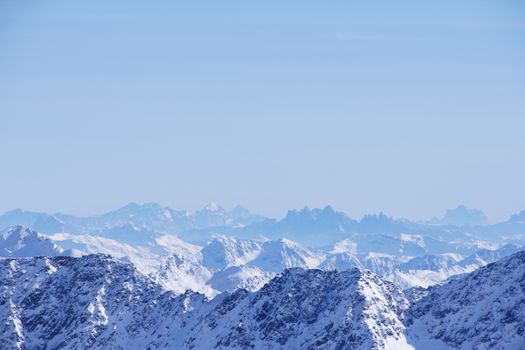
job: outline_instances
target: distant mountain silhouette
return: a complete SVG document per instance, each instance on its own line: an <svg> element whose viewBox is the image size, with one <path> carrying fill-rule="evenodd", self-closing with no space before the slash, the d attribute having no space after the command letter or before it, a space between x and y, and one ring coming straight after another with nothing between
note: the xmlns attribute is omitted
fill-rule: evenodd
<svg viewBox="0 0 525 350"><path fill-rule="evenodd" d="M463 226L467 225L470 226L481 226L487 224L487 218L485 214L481 211L477 209L469 208L464 205L460 205L454 209L450 209L445 212L445 214L439 223L446 225Z"/></svg>
<svg viewBox="0 0 525 350"><path fill-rule="evenodd" d="M502 233L514 234L525 234L525 211L513 215L508 221L488 226L485 214L478 210L461 205L454 209L447 210L442 219L438 219L425 223L414 222L400 218L394 218L383 213L366 215L359 221L329 206L311 209L307 207L297 210L289 210L284 218L280 220L271 219L252 213L240 205L228 210L213 202L198 211L177 210L154 203L130 203L118 209L101 215L82 217L59 213L51 214L26 211L16 209L0 215L0 230L12 226L23 225L42 233L66 232L76 234L94 234L107 237L125 237L142 240L142 236L154 237L158 233L175 233L185 240L196 243L204 243L217 234L224 234L246 239L251 239L265 237L271 239L287 238L312 247L326 247L346 238L361 239L357 236L369 235L388 236L398 239L401 234L414 234L423 235L439 240L446 240L463 237L472 233L487 241L497 242ZM520 243L512 240L508 243Z"/></svg>

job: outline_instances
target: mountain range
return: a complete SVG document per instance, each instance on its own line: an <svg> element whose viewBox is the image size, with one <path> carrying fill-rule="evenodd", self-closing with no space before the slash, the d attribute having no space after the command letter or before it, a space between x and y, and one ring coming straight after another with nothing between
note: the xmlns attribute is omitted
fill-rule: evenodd
<svg viewBox="0 0 525 350"><path fill-rule="evenodd" d="M163 232L170 232L175 233L195 229L226 226L241 226L267 219L261 216L253 214L241 206L237 206L229 211L214 203L210 203L202 209L192 212L164 207L156 203L148 203L142 204L130 203L121 208L104 214L86 217L77 217L72 215L59 213L52 214L15 209L7 212L0 216L0 229L18 225L24 225L44 233L66 232L75 233L94 233L125 225L132 225L139 228Z"/></svg>
<svg viewBox="0 0 525 350"><path fill-rule="evenodd" d="M318 269L344 271L354 268L367 269L396 284L403 289L416 286L427 287L439 283L452 276L469 272L520 250L520 246L512 244L501 245L490 249L484 248L485 244L477 245L446 243L419 236L402 235L399 239L382 235L360 235L358 239L347 238L326 249L309 248L287 238L251 240L222 235L218 235L203 245L195 245L170 234L152 235L142 240L120 241L119 236L111 238L93 235L60 233L48 235L36 232L26 227L17 226L4 230L0 235L0 253L5 257L60 256L78 257L91 254L106 254L131 263L142 273L150 277L165 288L178 293L191 289L212 297L222 292L243 288L253 291L261 287L273 277L288 268ZM134 234L140 235L145 233L138 229Z"/></svg>
<svg viewBox="0 0 525 350"><path fill-rule="evenodd" d="M42 233L52 233L65 232L75 234L87 234L112 237L120 231L124 236L135 237L123 231L129 229L174 234L187 241L202 244L217 234L224 234L246 239L265 238L275 239L284 237L312 247L326 247L351 236L362 234L375 234L395 236L402 234L414 234L425 235L440 240L450 240L456 238L472 241L472 237L490 242L498 242L503 239L510 243L517 243L525 241L525 211L515 214L507 221L491 225L487 224L485 214L478 210L461 205L454 209L447 210L442 219L434 219L427 222L415 222L405 219L392 218L383 213L366 215L360 220L353 219L341 211L337 211L330 207L311 209L307 207L300 210L289 210L283 219L278 220L267 218L253 213L241 206L236 206L231 210L227 210L216 204L212 203L197 211L176 210L153 203L140 204L130 203L122 208L97 216L81 217L60 213L50 214L16 209L0 215L0 230L13 226L23 225Z"/></svg>
<svg viewBox="0 0 525 350"><path fill-rule="evenodd" d="M0 288L0 342L8 349L140 348L223 349L309 348L315 349L520 349L525 342L522 310L525 289L524 274L525 215L519 212L504 223L476 225L482 216L475 210L460 208L446 213L441 221L418 223L389 217L383 213L367 215L358 221L332 208L291 210L280 220L264 218L239 207L228 211L213 203L195 212L177 211L155 204L130 204L118 210L98 216L82 218L61 214L47 214L15 210L0 216ZM462 224L458 217L468 215L469 224Z"/></svg>
<svg viewBox="0 0 525 350"><path fill-rule="evenodd" d="M201 294L189 291L178 295L164 289L129 264L104 255L90 255L79 258L62 257L7 258L1 260L0 279L2 287L0 297L0 341L4 349L173 349L422 349L520 349L525 343L525 252L522 251L438 286L404 292L394 284L384 280L372 272L355 268L347 271L334 271L287 269L255 292L240 289L209 299Z"/></svg>

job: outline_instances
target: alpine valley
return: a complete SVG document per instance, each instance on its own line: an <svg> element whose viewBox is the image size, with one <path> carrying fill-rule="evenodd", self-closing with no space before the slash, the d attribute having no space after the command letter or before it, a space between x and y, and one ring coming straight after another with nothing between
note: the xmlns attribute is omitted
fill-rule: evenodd
<svg viewBox="0 0 525 350"><path fill-rule="evenodd" d="M240 206L227 210L214 203L194 212L176 210L153 203L130 205L102 215L85 217L14 210L0 216L0 349L525 349L525 210L503 222L489 225L482 211L461 206L447 211L442 217L423 222L392 218L382 213L367 215L358 221L332 208L291 210L280 220L265 218Z"/></svg>

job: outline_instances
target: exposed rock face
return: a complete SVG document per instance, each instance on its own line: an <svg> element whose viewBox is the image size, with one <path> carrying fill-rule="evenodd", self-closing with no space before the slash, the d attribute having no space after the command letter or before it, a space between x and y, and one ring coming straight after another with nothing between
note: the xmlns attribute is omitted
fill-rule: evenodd
<svg viewBox="0 0 525 350"><path fill-rule="evenodd" d="M525 250L483 267L465 276L453 278L443 285L430 288L418 301L413 304L407 318L407 322L413 342L421 348L486 349L525 349Z"/></svg>
<svg viewBox="0 0 525 350"><path fill-rule="evenodd" d="M89 255L78 258L68 257L5 258L0 260L0 343L3 349L252 349L506 349L521 349L525 343L525 252L519 252L464 276L458 276L442 285L425 289L410 290L406 294L393 284L366 270L356 269L341 272L316 270L288 269L254 292L241 289L231 293L223 293L211 300L198 293L188 292L178 295L163 288L152 279L138 272L131 264L103 255Z"/></svg>
<svg viewBox="0 0 525 350"><path fill-rule="evenodd" d="M207 334L206 339L197 337L188 343L202 349L212 344L218 348L299 349L316 349L320 348L335 349L361 349L410 348L405 339L405 328L399 317L409 306L402 292L391 283L383 281L372 273L356 269L344 272L324 272L320 270L289 269L256 292L251 293L241 290L223 298L217 307L212 310L198 326L197 333Z"/></svg>
<svg viewBox="0 0 525 350"><path fill-rule="evenodd" d="M178 296L161 288L150 279L137 272L132 265L101 255L91 255L78 258L67 257L10 259L2 259L0 307L2 320L0 340L9 349L76 349L88 346L96 349L117 348L248 348L252 347L287 348L318 348L323 346L330 348L354 346L361 349L382 348L389 344L405 344L404 327L398 316L409 306L401 291L370 272L355 270L345 272L293 269L286 271L257 292L237 291L232 294L223 294L210 301L201 295L189 292Z"/></svg>

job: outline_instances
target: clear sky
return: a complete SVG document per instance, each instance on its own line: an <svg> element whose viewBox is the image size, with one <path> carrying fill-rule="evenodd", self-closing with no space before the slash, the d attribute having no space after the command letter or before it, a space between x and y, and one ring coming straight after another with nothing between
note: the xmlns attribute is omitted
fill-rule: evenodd
<svg viewBox="0 0 525 350"><path fill-rule="evenodd" d="M153 201L176 208L195 209L212 200L228 207L240 203L261 214L280 218L288 208L323 206L329 204L357 218L370 211L416 219L427 219L461 203L484 210L493 222L525 208L525 1L196 1L0 1L0 212L16 208L84 214L100 213L132 201Z"/></svg>

